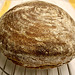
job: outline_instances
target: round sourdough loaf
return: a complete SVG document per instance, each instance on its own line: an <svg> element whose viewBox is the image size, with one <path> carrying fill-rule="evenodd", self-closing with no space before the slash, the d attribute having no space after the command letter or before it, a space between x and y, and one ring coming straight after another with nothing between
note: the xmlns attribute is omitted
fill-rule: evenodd
<svg viewBox="0 0 75 75"><path fill-rule="evenodd" d="M29 2L18 5L14 7L5 13L0 19L0 49L8 59L12 60L15 63L22 66L32 68L51 68L56 67L69 62L75 55L75 23L74 21L64 10L57 6L52 4L41 1L31 1L33 2Z"/></svg>

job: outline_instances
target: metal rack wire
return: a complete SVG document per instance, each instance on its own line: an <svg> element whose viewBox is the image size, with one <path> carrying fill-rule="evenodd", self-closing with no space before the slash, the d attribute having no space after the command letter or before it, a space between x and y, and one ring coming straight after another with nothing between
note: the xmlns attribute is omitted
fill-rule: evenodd
<svg viewBox="0 0 75 75"><path fill-rule="evenodd" d="M72 68L71 67L71 63L67 64L65 64L62 66L56 68L50 69L32 69L26 68L16 65L9 60L1 53L0 54L0 75L75 75L75 73L71 71L75 70L75 69L71 70Z"/></svg>

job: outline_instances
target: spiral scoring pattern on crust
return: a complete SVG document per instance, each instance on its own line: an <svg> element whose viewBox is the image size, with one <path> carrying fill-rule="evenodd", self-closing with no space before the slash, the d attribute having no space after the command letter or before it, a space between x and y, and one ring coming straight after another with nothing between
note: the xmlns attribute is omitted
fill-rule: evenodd
<svg viewBox="0 0 75 75"><path fill-rule="evenodd" d="M57 46L56 48L58 52L63 51L63 48L64 50L68 48L67 46L69 46L68 44L70 44L71 47L72 45L73 40L75 37L74 38L73 34L75 31L74 22L70 16L69 15L68 16L66 12L54 5L46 3L43 2L43 4L40 2L30 2L32 3L27 3L19 5L8 11L4 16L4 21L5 19L3 26L2 25L3 29L2 31L4 31L7 35L9 39L8 40L12 41L17 44L24 45L22 46L23 48L25 44L26 46L25 45L25 50L27 45L27 52L28 50L30 48L30 50L36 50L34 49L40 46L41 49L41 46L45 47L49 45L46 43L53 44L57 44L58 47L59 43L61 47L62 45L61 49L58 50ZM64 46L67 45L65 49L64 48L63 46ZM48 49L46 48L45 48L46 50ZM67 20L68 18L68 22ZM69 43L67 44L65 43ZM31 49L30 47L32 47Z"/></svg>
<svg viewBox="0 0 75 75"><path fill-rule="evenodd" d="M64 11L60 8L52 4L43 2L41 1L35 1L37 2L32 2L26 3L19 5L11 9L7 12L2 17L0 20L0 35L1 41L3 45L1 46L5 49L6 49L5 55L10 56L12 60L11 54L15 54L16 57L16 54L27 54L39 56L39 55L48 56L58 56L58 55L62 56L64 55L66 57L65 55L69 55L69 56L73 54L74 53L75 45L75 36L73 36L75 33L75 23L71 17ZM17 58L15 57L17 59L21 60L20 59L17 55ZM23 61L27 60L24 56L25 60L23 58ZM48 65L50 64L48 60ZM20 56L23 57L23 55ZM40 57L39 61L41 59ZM45 60L44 58L43 62ZM2 39L3 38L5 39ZM36 62L37 64L37 61Z"/></svg>

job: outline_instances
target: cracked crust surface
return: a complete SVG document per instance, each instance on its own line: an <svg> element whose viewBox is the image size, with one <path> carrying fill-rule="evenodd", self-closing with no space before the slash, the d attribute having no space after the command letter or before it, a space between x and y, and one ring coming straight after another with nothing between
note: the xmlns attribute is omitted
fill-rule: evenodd
<svg viewBox="0 0 75 75"><path fill-rule="evenodd" d="M18 5L11 9L2 16L0 20L0 49L4 54L5 55L11 60L15 63L26 67L35 68L44 68L55 67L63 64L68 62L72 59L75 54L75 23L73 19L62 9L55 5L41 1L31 1L33 2L29 2L22 4Z"/></svg>

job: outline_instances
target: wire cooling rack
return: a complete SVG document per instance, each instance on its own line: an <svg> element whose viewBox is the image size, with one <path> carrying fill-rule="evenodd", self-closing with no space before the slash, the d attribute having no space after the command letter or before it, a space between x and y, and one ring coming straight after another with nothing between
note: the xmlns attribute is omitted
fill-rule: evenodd
<svg viewBox="0 0 75 75"><path fill-rule="evenodd" d="M4 56L1 52L0 55L0 75L75 75L75 60L74 60L68 64L64 64L64 65L56 68L50 69L31 69L22 67L18 65L16 65L11 61L6 58L6 56Z"/></svg>

